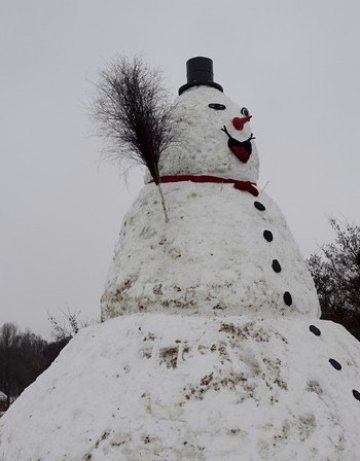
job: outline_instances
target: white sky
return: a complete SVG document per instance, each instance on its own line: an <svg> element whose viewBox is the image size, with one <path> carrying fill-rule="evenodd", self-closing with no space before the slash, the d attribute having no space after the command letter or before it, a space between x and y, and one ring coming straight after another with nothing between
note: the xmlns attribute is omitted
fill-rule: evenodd
<svg viewBox="0 0 360 461"><path fill-rule="evenodd" d="M0 8L0 323L12 321L48 337L50 330L47 312L60 317L59 309L80 310L83 319L93 319L99 316L99 301L123 216L141 188L142 168L130 170L127 183L116 168L101 161L100 142L94 136L88 108L93 98L98 72L117 54L133 57L140 54L148 64L163 68L165 82L175 98L179 86L185 83L185 61L200 54L214 60L215 81L223 85L226 94L236 102L249 108L253 115L252 124L261 160L260 187L268 183L266 190L282 209L305 256L333 237L327 222L328 215L344 217L359 224L360 170L359 150L360 64L360 2L356 0L224 0L220 1L206 0L74 0L70 1L26 0L2 0Z"/></svg>

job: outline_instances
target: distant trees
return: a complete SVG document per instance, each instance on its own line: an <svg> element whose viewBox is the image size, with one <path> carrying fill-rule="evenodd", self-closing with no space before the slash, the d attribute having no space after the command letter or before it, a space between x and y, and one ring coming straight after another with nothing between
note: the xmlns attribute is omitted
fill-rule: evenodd
<svg viewBox="0 0 360 461"><path fill-rule="evenodd" d="M308 260L308 265L312 274L318 292L322 313L322 318L333 321L344 325L347 330L360 340L360 226L347 223L342 224L335 219L330 219L330 224L335 234L335 239L333 243L327 244L322 247L319 253L312 254Z"/></svg>
<svg viewBox="0 0 360 461"><path fill-rule="evenodd" d="M43 353L48 343L39 336L27 330L23 334L14 323L4 323L0 329L0 390L4 392L7 396L7 405L9 405L12 397L18 396L28 385L32 383L41 372L45 370L50 363Z"/></svg>
<svg viewBox="0 0 360 461"><path fill-rule="evenodd" d="M27 387L53 362L60 352L83 325L78 321L78 313L73 313L69 311L64 314L62 323L53 316L49 318L53 331L54 341L49 342L28 330L22 332L14 323L6 323L0 326L0 390L7 395L7 408L10 404L12 399L15 398Z"/></svg>

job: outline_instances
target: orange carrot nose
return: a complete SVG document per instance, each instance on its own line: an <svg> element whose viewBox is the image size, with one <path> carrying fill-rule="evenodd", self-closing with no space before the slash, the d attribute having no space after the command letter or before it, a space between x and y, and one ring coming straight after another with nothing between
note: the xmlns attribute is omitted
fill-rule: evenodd
<svg viewBox="0 0 360 461"><path fill-rule="evenodd" d="M233 118L232 123L233 125L236 130L242 130L243 128L245 123L249 122L252 117L252 115L247 116L242 118L237 117Z"/></svg>

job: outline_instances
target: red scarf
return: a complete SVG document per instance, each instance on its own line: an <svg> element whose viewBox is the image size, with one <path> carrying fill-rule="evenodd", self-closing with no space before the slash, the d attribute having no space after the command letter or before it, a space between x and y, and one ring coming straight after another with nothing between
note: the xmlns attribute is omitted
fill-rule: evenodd
<svg viewBox="0 0 360 461"><path fill-rule="evenodd" d="M222 178L213 176L205 175L201 175L197 176L193 175L170 175L168 176L163 176L159 178L159 182L162 183L189 181L201 183L207 182L220 183L229 183L233 184L235 188L242 191L246 191L250 192L253 196L258 196L259 193L256 187L256 183L248 181L244 181L227 178Z"/></svg>

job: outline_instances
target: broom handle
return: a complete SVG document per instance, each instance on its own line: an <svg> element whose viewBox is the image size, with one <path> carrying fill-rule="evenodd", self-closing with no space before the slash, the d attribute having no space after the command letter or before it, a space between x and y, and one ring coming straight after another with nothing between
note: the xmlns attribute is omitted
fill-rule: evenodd
<svg viewBox="0 0 360 461"><path fill-rule="evenodd" d="M168 215L166 207L164 195L162 189L160 182L156 185L158 185L158 189L160 194L161 200L161 202L165 218L165 222L168 223L169 221Z"/></svg>

